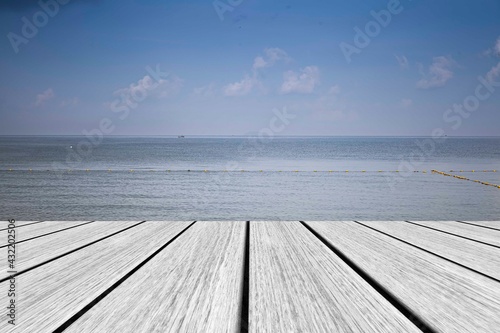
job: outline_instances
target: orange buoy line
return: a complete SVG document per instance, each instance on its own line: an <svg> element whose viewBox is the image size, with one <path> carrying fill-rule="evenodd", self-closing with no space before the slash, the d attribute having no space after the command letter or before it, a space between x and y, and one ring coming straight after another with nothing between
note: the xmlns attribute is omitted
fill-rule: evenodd
<svg viewBox="0 0 500 333"><path fill-rule="evenodd" d="M471 173L482 172L486 173L491 172L497 172L497 170L478 170L480 171L476 170L451 170L448 172L453 172L458 173L456 172L463 173Z"/></svg>
<svg viewBox="0 0 500 333"><path fill-rule="evenodd" d="M432 173L434 173L449 177L452 177L457 179L469 181L482 184L483 185L495 187L500 189L500 185L482 181L478 180L469 179L469 178L462 176L448 173L436 170L432 170ZM489 171L481 171L484 172L491 172ZM496 172L496 170L491 171L494 172ZM474 170L471 172L475 172Z"/></svg>

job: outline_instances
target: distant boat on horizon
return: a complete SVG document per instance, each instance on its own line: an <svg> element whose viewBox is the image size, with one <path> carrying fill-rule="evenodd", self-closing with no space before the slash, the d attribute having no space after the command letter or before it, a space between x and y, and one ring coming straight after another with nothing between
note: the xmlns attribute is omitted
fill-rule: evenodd
<svg viewBox="0 0 500 333"><path fill-rule="evenodd" d="M178 135L178 138L185 138L185 136L183 135Z"/></svg>

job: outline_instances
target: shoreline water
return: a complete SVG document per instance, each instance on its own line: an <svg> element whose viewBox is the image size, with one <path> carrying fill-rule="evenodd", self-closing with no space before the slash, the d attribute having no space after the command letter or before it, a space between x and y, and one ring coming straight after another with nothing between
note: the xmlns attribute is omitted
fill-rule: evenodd
<svg viewBox="0 0 500 333"><path fill-rule="evenodd" d="M420 220L453 220L457 219L490 220L500 217L500 189L431 173L433 169L448 173L452 170L458 175L486 183L500 184L500 172L476 172L500 169L500 138L452 139L436 147L434 154L429 156L412 172L400 169L401 161L410 159L415 139L407 138L278 138L263 142L246 138L146 138L126 137L106 138L80 161L72 160L78 137L19 137L15 139L0 137L0 209L7 218L53 220L114 220L129 219L170 220L204 219L209 220L246 218L250 220L283 219L338 220L348 219L377 220L415 219Z"/></svg>

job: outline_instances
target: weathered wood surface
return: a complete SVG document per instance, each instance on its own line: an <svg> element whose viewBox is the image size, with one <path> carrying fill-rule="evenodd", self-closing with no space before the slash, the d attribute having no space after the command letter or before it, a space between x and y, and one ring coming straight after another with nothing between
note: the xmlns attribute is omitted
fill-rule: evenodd
<svg viewBox="0 0 500 333"><path fill-rule="evenodd" d="M18 320L14 330L5 320L0 322L0 332L51 332L106 292L110 292L68 327L67 331L78 332L170 332L239 332L243 289L245 238L245 222L198 222L185 230L192 222L146 222L49 262L45 261L138 223L122 221L109 222L99 221L18 244L17 268L43 264L16 277L17 288ZM413 324L329 248L299 222L250 222L249 332L419 332ZM306 222L437 332L496 332L500 324L500 283L355 222ZM457 262L485 266L489 260L492 272L498 264L482 246L498 251L497 248L407 223L363 222L372 228L382 228L385 232L443 256L453 256ZM430 221L417 223L460 233L469 238L476 237L495 242L500 231L454 222L445 225ZM23 227L27 231L54 227L48 222ZM0 294L0 304L8 304L7 292ZM160 248L159 253L143 266L137 267ZM8 280L0 283L0 290L8 291ZM111 291L113 285L124 277L128 279ZM182 234L166 247L162 247L184 230ZM498 221L485 224L500 226Z"/></svg>
<svg viewBox="0 0 500 333"><path fill-rule="evenodd" d="M15 228L15 238L16 242L21 242L31 238L54 232L68 228L89 223L89 221L47 221L49 222L39 223L24 226L23 228ZM7 238L6 236L1 238L4 243L0 245L0 247L7 245ZM7 235L7 229L1 233Z"/></svg>
<svg viewBox="0 0 500 333"><path fill-rule="evenodd" d="M496 230L500 231L500 221L462 221L464 222L479 226L487 227L496 229Z"/></svg>
<svg viewBox="0 0 500 333"><path fill-rule="evenodd" d="M298 222L252 222L250 230L251 239L250 248L250 332L421 332L413 324L310 232Z"/></svg>
<svg viewBox="0 0 500 333"><path fill-rule="evenodd" d="M361 222L386 233L444 257L453 261L497 279L500 280L500 249L479 243L412 224L404 222L385 222L378 221L374 222Z"/></svg>
<svg viewBox="0 0 500 333"><path fill-rule="evenodd" d="M500 284L490 279L418 249L353 222L306 222L314 229L359 266L438 332L454 332L487 333L496 332L500 326Z"/></svg>
<svg viewBox="0 0 500 333"><path fill-rule="evenodd" d="M460 236L469 238L489 244L494 245L500 247L500 232L493 230L485 228L479 228L473 225L470 225L453 221L410 221L413 223L433 228L454 234Z"/></svg>
<svg viewBox="0 0 500 333"><path fill-rule="evenodd" d="M25 226L33 224L43 223L45 221L17 221L13 224L15 224L16 228L22 226L26 227ZM7 230L8 228L8 224L9 224L7 220L5 220L0 226L1 226L0 231Z"/></svg>
<svg viewBox="0 0 500 333"><path fill-rule="evenodd" d="M189 229L83 316L69 327L65 332L222 332L239 332L242 290L245 231L245 222L198 222Z"/></svg>
<svg viewBox="0 0 500 333"><path fill-rule="evenodd" d="M0 321L0 332L52 332L135 267L140 262L189 225L190 222L173 222L151 223L146 222L69 255L27 272L16 277L18 289L17 302L19 307L18 322L15 329L4 320ZM7 292L0 294L0 304L8 304ZM0 283L0 290L7 290L7 281Z"/></svg>
<svg viewBox="0 0 500 333"><path fill-rule="evenodd" d="M95 222L42 237L25 242L20 243L15 246L16 254L16 271L21 271L31 267L92 242L138 223L140 221L115 221L113 222ZM0 271L0 279L4 279L9 275L7 269ZM5 262L2 266L8 264Z"/></svg>

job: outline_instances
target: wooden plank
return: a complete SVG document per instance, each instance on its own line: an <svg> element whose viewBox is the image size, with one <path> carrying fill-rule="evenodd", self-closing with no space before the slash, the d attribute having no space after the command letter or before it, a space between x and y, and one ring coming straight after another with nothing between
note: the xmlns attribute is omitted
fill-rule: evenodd
<svg viewBox="0 0 500 333"><path fill-rule="evenodd" d="M18 288L17 298L18 310L18 319L15 329L4 320L0 321L0 332L52 332L130 271L139 263L188 226L190 222L178 222L150 223L146 222L95 244L15 277ZM7 292L0 294L0 304L8 304ZM0 290L7 290L8 286L6 281L0 284ZM143 304L137 303L142 309Z"/></svg>
<svg viewBox="0 0 500 333"><path fill-rule="evenodd" d="M24 227L28 225L41 223L46 221L17 221L15 222L16 228L19 227L23 226ZM0 230L1 231L6 230L8 229L7 225L9 224L7 220L6 219L2 225L2 227ZM6 227L3 227L4 226Z"/></svg>
<svg viewBox="0 0 500 333"><path fill-rule="evenodd" d="M16 242L21 242L31 238L54 232L59 230L84 224L90 222L88 221L48 221L44 223L28 225L22 228L16 229L15 233L16 235ZM0 244L0 247L7 246L7 242L3 244ZM3 241L7 239L7 236L1 240ZM4 231L5 235L8 231Z"/></svg>
<svg viewBox="0 0 500 333"><path fill-rule="evenodd" d="M500 221L462 221L468 223L469 223L473 225L485 227L492 228L496 230L500 231Z"/></svg>
<svg viewBox="0 0 500 333"><path fill-rule="evenodd" d="M21 271L75 249L83 245L87 244L118 231L126 228L138 223L140 221L122 221L106 222L102 221L84 225L76 228L66 230L39 238L26 242L20 243L15 245L16 255L16 271ZM3 269L0 273L0 280L8 277L7 269ZM1 265L7 265L6 261Z"/></svg>
<svg viewBox="0 0 500 333"><path fill-rule="evenodd" d="M379 230L439 255L477 271L483 273L500 281L500 249L479 243L412 224L404 222L399 222L391 221L389 222L378 221L374 222L361 222Z"/></svg>
<svg viewBox="0 0 500 333"><path fill-rule="evenodd" d="M419 332L421 331L384 298L299 222L251 222L250 263L250 332Z"/></svg>
<svg viewBox="0 0 500 333"><path fill-rule="evenodd" d="M353 222L306 222L365 271L424 320L438 332L455 332L488 333L495 332L500 326L500 284L492 280L426 252Z"/></svg>
<svg viewBox="0 0 500 333"><path fill-rule="evenodd" d="M433 228L454 234L460 236L470 238L482 242L496 246L500 246L500 233L490 229L483 228L479 228L473 225L466 224L453 221L410 221L413 223Z"/></svg>
<svg viewBox="0 0 500 333"><path fill-rule="evenodd" d="M242 290L245 232L245 222L198 222L171 244L68 328L65 332L126 332L239 332Z"/></svg>

